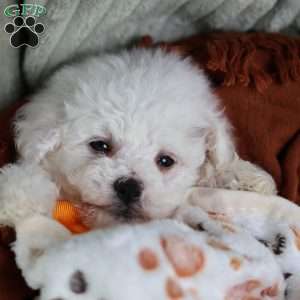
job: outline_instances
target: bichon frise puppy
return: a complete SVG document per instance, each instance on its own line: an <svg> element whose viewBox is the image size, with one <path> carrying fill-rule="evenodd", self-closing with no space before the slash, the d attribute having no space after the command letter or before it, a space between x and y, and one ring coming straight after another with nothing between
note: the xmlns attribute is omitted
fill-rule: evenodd
<svg viewBox="0 0 300 300"><path fill-rule="evenodd" d="M87 222L92 226L99 227L121 222L130 222L169 217L184 201L190 188L197 185L233 189L251 190L263 193L275 193L274 181L265 171L237 157L229 124L203 73L187 59L159 50L134 49L115 55L92 56L59 69L32 98L30 103L22 109L16 121L16 142L20 157L20 163L3 168L0 178L0 221L14 224L25 217L35 213L46 214L50 212L56 199L61 196L73 200L80 206Z"/></svg>

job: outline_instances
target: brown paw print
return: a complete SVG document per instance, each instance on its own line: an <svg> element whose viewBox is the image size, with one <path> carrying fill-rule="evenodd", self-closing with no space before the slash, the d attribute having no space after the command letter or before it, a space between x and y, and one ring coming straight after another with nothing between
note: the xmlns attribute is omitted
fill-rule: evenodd
<svg viewBox="0 0 300 300"><path fill-rule="evenodd" d="M268 287L266 288L261 291L261 296L266 297L264 296L272 297L270 298L278 296L279 292L278 284L277 283L273 285L274 286Z"/></svg>
<svg viewBox="0 0 300 300"><path fill-rule="evenodd" d="M168 277L165 284L165 291L167 296L169 300L176 300L187 299L200 300L202 299L199 295L197 288L193 287L188 287L184 289L180 284L176 278Z"/></svg>
<svg viewBox="0 0 300 300"><path fill-rule="evenodd" d="M181 287L178 282L174 279L172 278L168 278L166 282L166 292L169 298L173 300L182 298L184 295L183 291Z"/></svg>
<svg viewBox="0 0 300 300"><path fill-rule="evenodd" d="M181 277L189 277L194 275L204 269L205 262L205 257L203 252L200 247L192 244L188 244L182 237L176 236L167 236L161 238L161 245L167 257L174 269L177 275Z"/></svg>
<svg viewBox="0 0 300 300"><path fill-rule="evenodd" d="M230 264L231 268L235 270L236 271L240 270L241 267L243 262L240 258L236 257L232 257L230 260Z"/></svg>
<svg viewBox="0 0 300 300"><path fill-rule="evenodd" d="M151 271L156 269L159 265L159 261L158 257L155 253L154 251L149 248L145 248L141 249L138 255L138 260L140 265L144 270Z"/></svg>
<svg viewBox="0 0 300 300"><path fill-rule="evenodd" d="M279 292L278 284L276 283L272 286L261 289L262 287L262 283L258 280L252 279L254 280L249 280L241 284L238 284L234 286L230 289L225 297L225 300L262 300L266 297L270 298L274 298L278 296Z"/></svg>
<svg viewBox="0 0 300 300"><path fill-rule="evenodd" d="M249 280L243 283L239 284L236 285L229 289L229 290L225 297L225 300L262 300L261 297L257 297L253 295L254 293L261 285L260 281L256 280L252 279L254 280Z"/></svg>
<svg viewBox="0 0 300 300"><path fill-rule="evenodd" d="M187 244L185 240L178 236L169 236L161 238L161 243L163 250L171 264L177 276L184 277L192 276L201 271L204 266L204 256L201 250L195 245ZM159 256L153 250L148 247L143 247L138 253L137 258L139 266L144 270L149 271L155 271L159 266ZM190 290L185 293L181 285L178 279L171 277L167 277L165 284L165 292L169 300L178 300L183 298L186 293L191 294L195 300L199 300L196 289L192 294Z"/></svg>

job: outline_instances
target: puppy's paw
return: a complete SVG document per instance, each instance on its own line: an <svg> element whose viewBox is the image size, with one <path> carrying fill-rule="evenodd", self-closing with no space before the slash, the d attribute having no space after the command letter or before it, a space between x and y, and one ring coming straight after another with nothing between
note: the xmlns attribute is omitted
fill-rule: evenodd
<svg viewBox="0 0 300 300"><path fill-rule="evenodd" d="M198 231L206 231L213 235L218 236L222 234L223 230L220 224L216 222L213 221L206 212L199 207L189 205L185 205L185 206L180 207L176 210L174 218L179 221L184 223L189 226Z"/></svg>
<svg viewBox="0 0 300 300"><path fill-rule="evenodd" d="M32 275L37 271L35 267L38 259L43 256L44 252L51 247L57 244L67 240L71 237L71 233L66 228L56 221L50 218L39 215L27 219L24 221L17 224L16 231L16 241L14 245L14 251L16 255L16 262L21 269L25 278L33 287L35 286L31 279Z"/></svg>
<svg viewBox="0 0 300 300"><path fill-rule="evenodd" d="M56 200L58 196L58 189L47 173L38 166L33 164L21 163L19 164L12 164L7 166L0 170L0 224L14 226L19 222L34 215L51 215Z"/></svg>

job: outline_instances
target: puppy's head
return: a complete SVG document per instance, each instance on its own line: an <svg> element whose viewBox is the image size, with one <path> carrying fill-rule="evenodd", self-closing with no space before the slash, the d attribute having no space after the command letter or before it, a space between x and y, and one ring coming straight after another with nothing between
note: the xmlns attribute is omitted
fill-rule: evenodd
<svg viewBox="0 0 300 300"><path fill-rule="evenodd" d="M135 50L115 55L88 58L80 63L67 66L56 72L48 83L21 112L16 124L18 149L23 159L32 160L44 166L61 186L62 193L93 207L96 212L95 222L99 224L119 220L131 221L136 219L168 217L184 200L185 194L191 186L197 184L199 169L203 164L209 151L216 164L221 164L231 156L231 147L226 122L218 110L216 100L210 91L207 82L202 73L189 62L178 57L158 50Z"/></svg>

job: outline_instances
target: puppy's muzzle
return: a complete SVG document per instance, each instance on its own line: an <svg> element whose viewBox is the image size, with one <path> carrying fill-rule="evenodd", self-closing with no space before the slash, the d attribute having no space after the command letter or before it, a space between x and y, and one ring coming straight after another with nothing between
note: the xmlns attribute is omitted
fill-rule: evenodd
<svg viewBox="0 0 300 300"><path fill-rule="evenodd" d="M116 180L113 184L113 188L118 198L122 203L124 205L127 207L131 206L131 205L140 200L141 194L142 196L143 187L142 183L134 178L130 178L122 177Z"/></svg>

